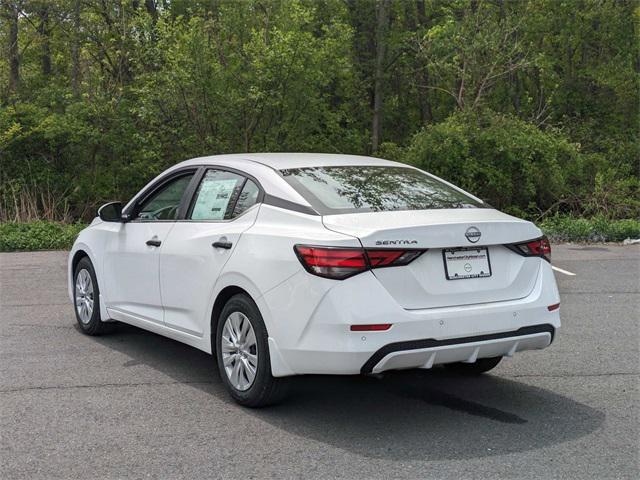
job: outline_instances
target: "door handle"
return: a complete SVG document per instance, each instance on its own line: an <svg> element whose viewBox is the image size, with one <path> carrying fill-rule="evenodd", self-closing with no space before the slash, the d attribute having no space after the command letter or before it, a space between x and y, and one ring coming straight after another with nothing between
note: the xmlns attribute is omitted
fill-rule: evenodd
<svg viewBox="0 0 640 480"><path fill-rule="evenodd" d="M212 246L215 248L231 249L232 247L232 242L224 241L215 241L217 242L213 242Z"/></svg>
<svg viewBox="0 0 640 480"><path fill-rule="evenodd" d="M146 245L151 246L158 247L161 245L161 241L159 240L152 239L146 241Z"/></svg>

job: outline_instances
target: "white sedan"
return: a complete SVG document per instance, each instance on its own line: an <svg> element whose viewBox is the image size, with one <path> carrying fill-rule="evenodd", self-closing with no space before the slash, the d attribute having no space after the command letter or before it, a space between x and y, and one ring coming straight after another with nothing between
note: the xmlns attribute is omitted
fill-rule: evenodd
<svg viewBox="0 0 640 480"><path fill-rule="evenodd" d="M443 180L405 164L368 157L341 155L276 153L225 155L198 158L177 164L154 179L127 204L111 203L102 206L92 224L80 233L68 258L69 292L81 330L90 335L106 333L114 322L124 322L174 339L215 355L221 376L232 397L246 407L271 404L283 396L288 376L307 374L370 374L396 369L427 368L442 364L461 373L482 373L496 366L501 359L521 351L548 347L560 325L558 292L550 263L550 244L536 225L499 212L481 200Z"/></svg>

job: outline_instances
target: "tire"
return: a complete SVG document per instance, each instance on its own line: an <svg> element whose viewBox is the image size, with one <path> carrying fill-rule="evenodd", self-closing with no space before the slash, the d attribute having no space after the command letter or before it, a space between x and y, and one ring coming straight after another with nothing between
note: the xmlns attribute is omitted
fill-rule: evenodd
<svg viewBox="0 0 640 480"><path fill-rule="evenodd" d="M272 377L268 344L268 334L261 315L253 300L247 294L237 294L229 299L223 308L217 322L215 351L220 376L226 388L234 400L241 405L254 408L275 404L282 400L287 393L288 379Z"/></svg>
<svg viewBox="0 0 640 480"><path fill-rule="evenodd" d="M461 362L457 363L445 364L445 368L456 373L467 375L478 375L486 372L496 367L501 361L502 357L493 357L478 359L473 363L465 363Z"/></svg>
<svg viewBox="0 0 640 480"><path fill-rule="evenodd" d="M93 265L88 257L83 257L78 263L75 269L73 278L74 298L74 309L77 321L82 332L88 335L93 336L101 335L107 333L111 330L112 325L101 321L100 316L100 300L99 289Z"/></svg>

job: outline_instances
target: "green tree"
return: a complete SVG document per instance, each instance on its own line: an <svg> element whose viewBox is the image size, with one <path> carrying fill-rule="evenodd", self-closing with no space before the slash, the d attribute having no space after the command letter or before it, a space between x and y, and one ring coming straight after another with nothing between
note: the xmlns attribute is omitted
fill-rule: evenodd
<svg viewBox="0 0 640 480"><path fill-rule="evenodd" d="M382 155L422 166L489 198L500 208L534 217L559 212L620 218L639 217L638 194L639 163L640 49L637 30L640 8L635 0L255 0L5 0L0 3L0 219L89 219L102 201L128 198L155 174L178 161L198 155L248 151L320 151Z"/></svg>

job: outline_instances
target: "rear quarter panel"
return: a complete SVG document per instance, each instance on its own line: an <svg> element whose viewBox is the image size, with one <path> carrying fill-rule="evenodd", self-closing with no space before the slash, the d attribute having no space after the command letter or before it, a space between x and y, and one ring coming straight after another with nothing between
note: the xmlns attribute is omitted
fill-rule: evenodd
<svg viewBox="0 0 640 480"><path fill-rule="evenodd" d="M282 322L272 317L268 305L261 301L264 295L296 274L302 273L327 286L334 285L335 282L311 276L304 270L294 251L294 244L315 244L354 247L359 247L360 243L356 238L326 229L322 223L320 216L309 215L267 205L262 205L257 219L254 225L243 233L231 259L226 264L214 290L211 306L219 293L227 286L236 285L247 291L259 306L270 335L283 328Z"/></svg>

